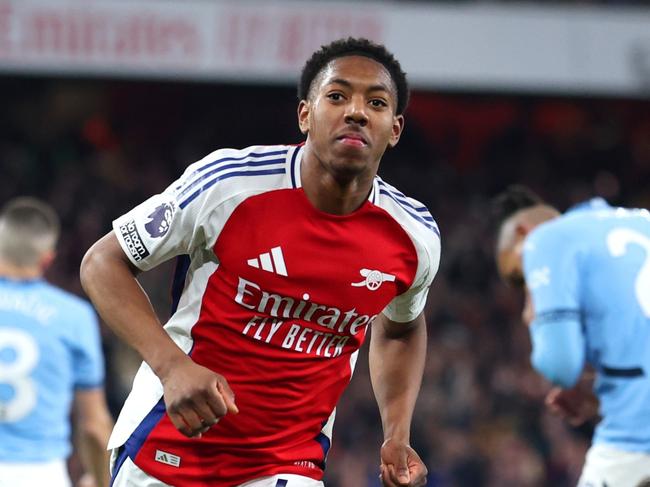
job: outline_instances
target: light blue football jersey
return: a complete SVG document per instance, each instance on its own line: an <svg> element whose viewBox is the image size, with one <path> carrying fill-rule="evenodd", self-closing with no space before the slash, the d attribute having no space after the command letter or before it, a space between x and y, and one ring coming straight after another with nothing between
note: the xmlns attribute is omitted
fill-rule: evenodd
<svg viewBox="0 0 650 487"><path fill-rule="evenodd" d="M0 277L0 462L39 462L66 458L70 452L70 409L75 389L101 387L104 379L104 366L97 320L94 311L88 303L41 280L15 281Z"/></svg>
<svg viewBox="0 0 650 487"><path fill-rule="evenodd" d="M594 390L599 398L602 419L595 432L594 443L605 443L624 450L650 452L650 211L639 209L613 208L600 199L595 199L576 207L560 217L540 225L527 237L524 248L524 271L535 309L535 324L555 322L557 327L570 321L579 321L584 334L586 360L598 371Z"/></svg>

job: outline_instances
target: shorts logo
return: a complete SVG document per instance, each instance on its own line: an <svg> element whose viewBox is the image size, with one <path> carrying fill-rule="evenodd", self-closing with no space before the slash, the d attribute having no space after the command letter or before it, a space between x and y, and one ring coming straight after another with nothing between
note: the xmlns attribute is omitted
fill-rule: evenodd
<svg viewBox="0 0 650 487"><path fill-rule="evenodd" d="M378 289L384 282L395 282L395 276L390 274L383 273L377 270L372 270L364 268L359 271L359 272L362 277L365 277L365 280L355 283L350 284L354 287L359 287L366 286L369 290L374 291Z"/></svg>
<svg viewBox="0 0 650 487"><path fill-rule="evenodd" d="M155 455L155 461L168 465L175 467L180 467L181 458L179 456L166 452L160 450L156 450Z"/></svg>
<svg viewBox="0 0 650 487"><path fill-rule="evenodd" d="M151 220L145 224L145 228L152 238L156 238L164 236L167 232L169 230L174 210L170 204L164 203L155 208L155 210L147 216Z"/></svg>
<svg viewBox="0 0 650 487"><path fill-rule="evenodd" d="M120 225L119 230L129 252L135 261L138 262L150 255L149 251L144 245L136 226L134 219L122 225Z"/></svg>

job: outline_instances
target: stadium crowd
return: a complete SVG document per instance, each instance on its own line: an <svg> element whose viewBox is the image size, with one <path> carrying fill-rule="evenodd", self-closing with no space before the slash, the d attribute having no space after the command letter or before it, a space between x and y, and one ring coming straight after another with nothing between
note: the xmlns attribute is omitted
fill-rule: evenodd
<svg viewBox="0 0 650 487"><path fill-rule="evenodd" d="M589 442L590 428L572 429L544 411L543 398L549 387L529 366L529 336L519 317L520 304L504 289L494 270L489 198L511 182L525 183L562 209L596 194L626 206L650 207L650 102L637 100L417 93L413 95L406 116L406 130L398 147L387 154L379 171L383 178L427 205L440 226L443 243L441 269L433 285L428 304L429 348L427 367L414 421L413 442L430 468L429 485L445 487L574 486ZM88 80L55 80L5 77L0 80L3 115L0 119L0 201L28 193L51 202L62 217L63 230L58 259L47 277L65 289L81 294L78 276L79 261L91 243L110 229L110 221L174 180L187 165L218 147L244 147L254 144L297 143L302 140L295 121L295 94L290 88ZM365 357L360 358L352 383L339 407L326 479L328 487L378 487L378 451L368 445L381 445L380 419L371 391ZM113 414L118 413L140 360L104 328L109 400ZM169 312L172 263L140 277L163 320Z"/></svg>

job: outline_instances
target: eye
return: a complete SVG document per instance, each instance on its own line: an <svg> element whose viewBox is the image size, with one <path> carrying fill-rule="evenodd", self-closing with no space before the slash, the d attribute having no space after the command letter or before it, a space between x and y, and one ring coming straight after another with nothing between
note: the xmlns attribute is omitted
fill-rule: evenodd
<svg viewBox="0 0 650 487"><path fill-rule="evenodd" d="M339 92L332 92L327 95L327 99L328 98L333 101L339 101L343 100L343 95Z"/></svg>
<svg viewBox="0 0 650 487"><path fill-rule="evenodd" d="M525 287L525 280L523 276L519 273L513 273L507 277L507 280L508 284L514 288L520 289L524 289Z"/></svg>
<svg viewBox="0 0 650 487"><path fill-rule="evenodd" d="M378 108L387 107L388 105L384 100L380 99L372 99L370 102L370 103L373 107Z"/></svg>

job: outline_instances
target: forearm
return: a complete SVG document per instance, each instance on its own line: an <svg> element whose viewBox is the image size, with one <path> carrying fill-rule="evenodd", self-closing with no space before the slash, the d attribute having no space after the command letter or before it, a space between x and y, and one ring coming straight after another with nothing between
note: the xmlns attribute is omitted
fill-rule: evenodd
<svg viewBox="0 0 650 487"><path fill-rule="evenodd" d="M107 450L107 445L112 423L109 419L101 424L93 425L87 428L83 428L79 433L78 438L80 456L85 472L91 475L96 483L97 487L108 487L110 478L109 471L109 453Z"/></svg>
<svg viewBox="0 0 650 487"><path fill-rule="evenodd" d="M109 454L107 450L107 446L113 422L106 403L105 394L102 388L82 389L76 391L75 396L74 420L75 426L75 444L76 450L79 454L85 472L92 477L97 487L108 487L109 481Z"/></svg>
<svg viewBox="0 0 650 487"><path fill-rule="evenodd" d="M135 349L152 368L159 377L164 377L172 362L185 356L163 329L146 294L138 282L114 235L110 233L95 244L86 254L81 265L81 284L99 313L107 324L122 340Z"/></svg>
<svg viewBox="0 0 650 487"><path fill-rule="evenodd" d="M397 439L409 442L411 421L414 407L421 385L426 354L426 327L421 316L405 331L397 333L394 326L389 326L387 319L382 316L373 326L370 345L369 359L371 382L380 411L385 439Z"/></svg>
<svg viewBox="0 0 650 487"><path fill-rule="evenodd" d="M536 320L530 326L530 332L532 345L531 362L534 368L547 379L553 383L564 388L570 388L574 386L580 377L584 366L586 345L580 322L572 320L562 320L548 321Z"/></svg>

